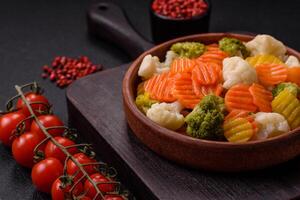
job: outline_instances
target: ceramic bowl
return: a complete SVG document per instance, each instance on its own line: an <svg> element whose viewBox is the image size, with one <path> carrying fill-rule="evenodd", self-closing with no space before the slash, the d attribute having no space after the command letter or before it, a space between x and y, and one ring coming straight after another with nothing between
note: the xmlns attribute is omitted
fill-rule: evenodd
<svg viewBox="0 0 300 200"><path fill-rule="evenodd" d="M198 139L164 128L148 119L135 105L136 89L140 80L137 74L141 62L145 55L150 54L163 58L166 52L173 43L184 41L200 41L206 44L217 43L222 37L233 37L245 41L253 40L253 36L237 34L223 33L210 33L206 34L201 34L183 37L166 42L151 49L145 52L134 61L126 73L123 82L123 98L124 108L127 120L130 127L139 140L155 152L165 158L186 166L208 170L217 171L233 172L260 169L272 166L289 160L294 158L300 154L300 127L294 130L276 137L267 139L260 141L250 141L246 143L242 143L238 144L234 143L214 141ZM296 56L300 59L300 53L288 47L288 54Z"/></svg>

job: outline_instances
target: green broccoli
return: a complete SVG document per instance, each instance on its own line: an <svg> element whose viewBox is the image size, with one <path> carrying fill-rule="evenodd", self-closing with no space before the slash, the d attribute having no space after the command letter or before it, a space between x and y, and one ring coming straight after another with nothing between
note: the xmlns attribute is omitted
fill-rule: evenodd
<svg viewBox="0 0 300 200"><path fill-rule="evenodd" d="M299 92L300 94L300 89L298 85L294 83L286 82L288 83L281 83L276 86L272 91L273 97L276 97L279 93L285 89L286 89L293 94L293 95L298 96Z"/></svg>
<svg viewBox="0 0 300 200"><path fill-rule="evenodd" d="M209 95L204 97L201 101L194 109L191 113L186 116L185 121L187 124L187 133L193 137L204 139L217 140L224 140L224 134L222 126L223 124L225 107L223 98L213 95Z"/></svg>
<svg viewBox="0 0 300 200"><path fill-rule="evenodd" d="M171 46L171 50L178 54L179 56L183 57L194 58L199 56L203 54L205 50L205 45L199 42L178 42L180 43L176 43Z"/></svg>
<svg viewBox="0 0 300 200"><path fill-rule="evenodd" d="M224 37L219 41L219 45L221 50L226 52L231 56L237 56L241 55L245 58L249 56L250 54L246 47L240 40L233 38Z"/></svg>
<svg viewBox="0 0 300 200"><path fill-rule="evenodd" d="M144 94L139 94L136 98L135 102L136 104L139 109L140 110L144 113L146 113L148 109L150 109L153 104L158 103L158 101L151 99L149 93L142 93Z"/></svg>

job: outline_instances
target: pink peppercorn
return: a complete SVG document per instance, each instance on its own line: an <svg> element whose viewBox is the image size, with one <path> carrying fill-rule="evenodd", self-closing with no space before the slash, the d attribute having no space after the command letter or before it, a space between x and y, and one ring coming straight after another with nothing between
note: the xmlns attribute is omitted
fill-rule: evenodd
<svg viewBox="0 0 300 200"><path fill-rule="evenodd" d="M193 17L202 15L206 13L208 9L208 4L203 0L154 0L152 4L152 10L156 13L170 18L177 19L188 19Z"/></svg>
<svg viewBox="0 0 300 200"><path fill-rule="evenodd" d="M44 65L42 68L43 69L42 78L48 78L52 81L56 83L57 86L62 88L65 87L70 84L75 80L79 78L90 74L98 71L102 70L102 65L93 65L87 56L81 56L77 59L71 58L64 56L58 56L53 59L53 60L50 68L48 65Z"/></svg>

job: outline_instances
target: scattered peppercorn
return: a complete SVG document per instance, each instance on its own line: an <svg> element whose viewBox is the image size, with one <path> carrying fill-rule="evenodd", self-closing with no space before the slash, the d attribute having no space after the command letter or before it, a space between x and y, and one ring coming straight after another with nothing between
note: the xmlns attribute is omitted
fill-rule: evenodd
<svg viewBox="0 0 300 200"><path fill-rule="evenodd" d="M48 78L53 82L55 82L58 87L62 88L67 86L73 82L75 80L85 76L96 72L102 70L102 65L97 65L93 64L87 56L81 56L78 58L71 58L64 56L58 56L53 59L53 60L50 66L46 65L42 66L43 72L40 76L45 79Z"/></svg>
<svg viewBox="0 0 300 200"><path fill-rule="evenodd" d="M193 17L202 15L206 13L208 8L208 4L203 0L154 0L152 4L152 8L154 12L160 15L168 17L175 19L188 19Z"/></svg>

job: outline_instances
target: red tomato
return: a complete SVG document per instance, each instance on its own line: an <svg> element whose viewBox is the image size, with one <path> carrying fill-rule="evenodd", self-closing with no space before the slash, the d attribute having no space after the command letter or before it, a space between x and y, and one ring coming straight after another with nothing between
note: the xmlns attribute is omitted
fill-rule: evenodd
<svg viewBox="0 0 300 200"><path fill-rule="evenodd" d="M115 184L111 183L106 183L112 181L110 180L106 177L103 175L99 173L96 173L90 176L92 180L98 183L104 183L102 184L98 184L98 187L101 192L113 192L115 189ZM94 198L96 194L97 193L95 188L93 187L92 183L88 180L86 180L84 184L84 190L87 191L87 196L91 197L89 198Z"/></svg>
<svg viewBox="0 0 300 200"><path fill-rule="evenodd" d="M46 146L45 151L45 157L54 157L58 159L63 163L65 162L66 156L60 149L60 148L55 145L52 141L49 141ZM60 144L66 147L69 146L76 144L71 140L67 138L61 137L55 137L54 139ZM68 149L68 152L73 155L74 154L78 152L78 149L75 147L73 147Z"/></svg>
<svg viewBox="0 0 300 200"><path fill-rule="evenodd" d="M105 195L104 198L104 200L124 200L124 198L122 196L118 195Z"/></svg>
<svg viewBox="0 0 300 200"><path fill-rule="evenodd" d="M47 159L43 160L36 164L34 166L32 169L31 176L33 184L35 185L38 190L46 193L50 193L52 185L55 180L62 175L63 171L63 166L59 160L55 158L45 158Z"/></svg>
<svg viewBox="0 0 300 200"><path fill-rule="evenodd" d="M89 163L96 162L96 160L90 158L83 153L78 153L73 156L79 163L84 164ZM67 162L67 174L72 175L76 173L79 169L75 163L70 159ZM84 168L88 174L96 173L97 171L95 165L86 165L88 166L84 166ZM82 172L79 172L76 176L74 180L74 181L78 180L81 176L83 176Z"/></svg>
<svg viewBox="0 0 300 200"><path fill-rule="evenodd" d="M38 117L38 119L42 125L46 128L56 126L61 126L65 125L63 123L57 116L53 115L42 115ZM43 139L46 137L35 121L33 121L33 122L31 125L31 132L35 133L36 134L42 139ZM59 136L63 134L64 130L65 129L51 129L53 130L48 130L48 133L52 135L53 136Z"/></svg>
<svg viewBox="0 0 300 200"><path fill-rule="evenodd" d="M11 145L14 139L14 137L12 137L12 134L16 128L16 127L20 122L26 118L27 117L23 114L19 112L13 112L4 115L0 117L0 139L4 145L8 146L12 146ZM26 120L25 126L26 126L25 130L28 130L30 126L30 120Z"/></svg>
<svg viewBox="0 0 300 200"><path fill-rule="evenodd" d="M61 188L61 185L62 183L58 177L52 185L51 192L51 194L52 200L62 200L69 199L64 197L72 197L72 195L78 196L79 195L82 193L83 193L83 184L81 182L76 185L72 192L72 194L68 193L71 191L69 191L72 187L73 186L69 185L64 188Z"/></svg>
<svg viewBox="0 0 300 200"><path fill-rule="evenodd" d="M13 156L17 163L18 163L23 166L30 168L32 168L34 164L33 158L34 156L34 150L35 148L41 141L36 135L30 132L26 132L21 135L21 136L16 138L13 143L12 146L12 152ZM45 145L46 144L42 144L39 149L39 150L44 151Z"/></svg>
<svg viewBox="0 0 300 200"><path fill-rule="evenodd" d="M31 103L31 106L34 112L37 116L41 115L41 113L46 112L47 112L50 105L46 97L42 96L42 95L31 92L29 94L28 92L25 96L28 102ZM21 111L24 115L29 116L30 114L30 113L27 107L21 98L19 98L16 104L16 108L17 108L21 109ZM42 102L38 104L32 104L36 102Z"/></svg>

